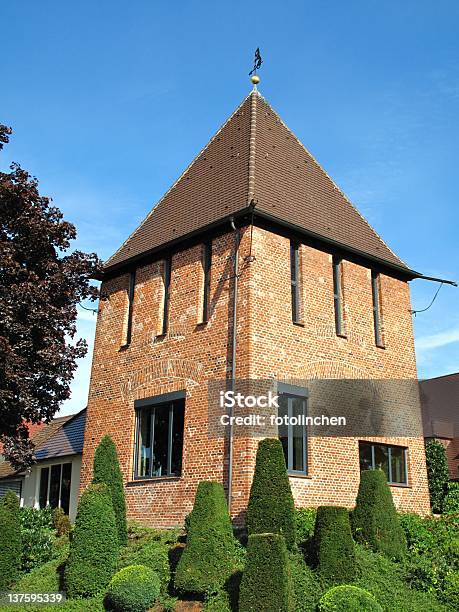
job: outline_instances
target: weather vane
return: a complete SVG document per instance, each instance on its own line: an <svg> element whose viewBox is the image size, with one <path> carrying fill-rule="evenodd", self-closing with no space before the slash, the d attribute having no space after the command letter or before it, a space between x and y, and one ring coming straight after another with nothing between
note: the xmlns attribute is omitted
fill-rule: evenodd
<svg viewBox="0 0 459 612"><path fill-rule="evenodd" d="M253 69L249 72L249 76L251 77L251 82L255 85L256 85L260 82L260 78L257 74L257 70L262 66L263 61L261 57L260 50L257 46L256 52L255 50Z"/></svg>

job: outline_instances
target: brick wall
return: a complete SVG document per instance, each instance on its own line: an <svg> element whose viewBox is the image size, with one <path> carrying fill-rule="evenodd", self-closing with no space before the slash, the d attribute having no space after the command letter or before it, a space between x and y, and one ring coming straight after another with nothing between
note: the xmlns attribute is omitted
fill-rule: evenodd
<svg viewBox="0 0 459 612"><path fill-rule="evenodd" d="M103 282L97 326L87 416L81 485L85 487L90 480L94 450L103 434L109 433L116 442L125 481L129 517L157 526L169 526L181 523L191 509L197 484L202 479L226 480L228 454L225 441L208 435L207 382L228 376L231 351L231 309L233 233L228 233L213 240L209 322L201 325L203 271L201 263L202 245L196 245L172 256L168 334L158 338L164 294L161 261L139 267L136 276L131 345L122 349L126 328L128 274ZM291 322L289 250L289 239L254 227L252 249L256 259L251 263L243 262L250 249L250 231L247 227L241 234L237 340L237 378L307 379L312 378L415 378L416 371L408 285L385 275L381 279L381 299L385 349L374 346L370 270L347 261L343 265L346 338L335 337L331 255L304 245L299 249L302 280L302 327ZM178 390L187 390L182 477L133 482L134 430L134 400ZM341 504L352 507L360 477L357 439L315 439L309 445L309 476L290 478L297 505ZM424 513L429 511L424 451L422 438L391 440L409 448L409 487L391 487L398 508ZM232 515L242 521L249 492L258 440L235 437L234 452Z"/></svg>

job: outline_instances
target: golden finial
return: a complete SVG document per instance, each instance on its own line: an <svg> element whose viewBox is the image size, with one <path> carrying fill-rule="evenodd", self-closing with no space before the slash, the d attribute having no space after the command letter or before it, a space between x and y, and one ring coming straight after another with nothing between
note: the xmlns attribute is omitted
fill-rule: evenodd
<svg viewBox="0 0 459 612"><path fill-rule="evenodd" d="M253 74L251 77L251 82L255 85L256 85L260 82L260 78L257 74Z"/></svg>

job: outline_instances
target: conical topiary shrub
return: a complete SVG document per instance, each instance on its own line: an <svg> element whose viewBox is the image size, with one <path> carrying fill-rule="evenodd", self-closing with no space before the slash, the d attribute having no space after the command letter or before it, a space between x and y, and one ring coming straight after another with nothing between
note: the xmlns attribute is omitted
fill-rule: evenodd
<svg viewBox="0 0 459 612"><path fill-rule="evenodd" d="M356 574L355 546L352 536L348 509L341 507L323 506L318 508L316 518L314 538L315 552L320 575L328 582L334 584L352 582Z"/></svg>
<svg viewBox="0 0 459 612"><path fill-rule="evenodd" d="M0 504L0 591L6 591L18 577L21 567L22 548L21 535L21 527L19 513L20 511L19 500L16 494L12 491L8 491Z"/></svg>
<svg viewBox="0 0 459 612"><path fill-rule="evenodd" d="M262 611L289 612L294 609L293 594L288 555L284 537L278 534L255 534L248 537L248 543L246 563L240 587L239 604L239 612L257 612Z"/></svg>
<svg viewBox="0 0 459 612"><path fill-rule="evenodd" d="M381 470L366 470L361 473L360 484L356 502L356 506L351 515L351 524L356 541L368 545L374 552L381 552L390 558L400 560L406 552L406 539L394 505L391 492L387 483L385 473Z"/></svg>
<svg viewBox="0 0 459 612"><path fill-rule="evenodd" d="M247 512L247 527L249 535L259 533L278 533L284 536L288 549L292 550L295 544L295 518L294 503L287 472L282 445L279 439L265 439L259 442L256 460L256 464Z"/></svg>
<svg viewBox="0 0 459 612"><path fill-rule="evenodd" d="M106 587L116 570L118 559L119 548L115 516L108 487L104 484L91 484L83 493L79 502L73 535L70 545L69 556L65 571L65 583L67 594L70 598L89 597L94 596Z"/></svg>
<svg viewBox="0 0 459 612"><path fill-rule="evenodd" d="M234 538L223 487L220 483L204 481L199 483L197 491L193 510L190 517L187 543L177 567L175 577L175 587L184 592L203 594L219 590L238 568L236 552L236 542Z"/></svg>
<svg viewBox="0 0 459 612"><path fill-rule="evenodd" d="M122 474L120 468L116 447L112 439L109 435L105 435L101 440L95 452L94 458L93 475L93 484L102 483L107 485L111 494L112 502L116 520L119 544L123 546L127 544L126 506Z"/></svg>

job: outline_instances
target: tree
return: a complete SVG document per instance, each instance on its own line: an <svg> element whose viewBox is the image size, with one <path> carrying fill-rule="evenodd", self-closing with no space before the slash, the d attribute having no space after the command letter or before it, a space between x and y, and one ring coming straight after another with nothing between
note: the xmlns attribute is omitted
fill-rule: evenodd
<svg viewBox="0 0 459 612"><path fill-rule="evenodd" d="M175 575L175 585L177 589L186 592L203 594L218 591L237 570L238 566L236 544L229 515L223 486L216 482L204 481L199 483L193 508L190 518L190 526L187 538L187 543L177 567Z"/></svg>
<svg viewBox="0 0 459 612"><path fill-rule="evenodd" d="M278 533L284 536L289 550L294 548L296 537L294 503L286 468L281 440L268 438L261 441L258 446L255 469L247 512L247 526L249 535L256 533Z"/></svg>
<svg viewBox="0 0 459 612"><path fill-rule="evenodd" d="M247 557L240 587L239 608L241 612L254 612L263 611L290 612L295 609L289 562L285 540L281 534L251 534L248 539Z"/></svg>
<svg viewBox="0 0 459 612"><path fill-rule="evenodd" d="M115 516L108 487L104 484L90 484L82 495L78 507L73 536L70 545L69 557L65 570L65 584L68 595L73 598L94 596L107 586L116 570L119 552L119 548Z"/></svg>
<svg viewBox="0 0 459 612"><path fill-rule="evenodd" d="M122 547L127 544L126 506L122 474L120 469L116 447L112 439L109 435L105 435L102 439L95 451L93 471L93 483L105 483L108 487L111 495L117 526L119 543Z"/></svg>
<svg viewBox="0 0 459 612"><path fill-rule="evenodd" d="M8 491L0 503L0 591L6 591L11 585L14 580L18 577L21 566L22 550L19 500L15 492Z"/></svg>
<svg viewBox="0 0 459 612"><path fill-rule="evenodd" d="M386 480L386 474L381 470L365 470L361 472L359 489L356 502L356 506L351 515L351 522L356 541L369 545L373 551L382 553L389 558L401 560L405 554L407 549L406 538L394 505L392 495Z"/></svg>
<svg viewBox="0 0 459 612"><path fill-rule="evenodd" d="M348 510L344 507L320 506L317 511L314 540L319 574L328 582L334 584L352 582L356 574L355 548L350 525Z"/></svg>
<svg viewBox="0 0 459 612"><path fill-rule="evenodd" d="M36 423L51 420L62 402L70 396L70 386L77 360L87 353L87 345L83 339L73 342L76 332L77 304L85 299L96 300L99 290L88 282L100 272L101 263L96 254L86 254L80 251L69 252L70 242L77 237L75 227L64 219L60 209L51 205L50 199L39 194L37 181L15 162L8 173L0 172L0 440L3 444L3 454L17 470L31 465L33 448L28 432L27 422ZM9 139L10 129L0 125L0 150Z"/></svg>
<svg viewBox="0 0 459 612"><path fill-rule="evenodd" d="M433 439L427 442L425 446L426 454L426 461L430 499L432 511L436 513L442 513L444 501L448 491L449 473L446 452L445 448L440 441Z"/></svg>

